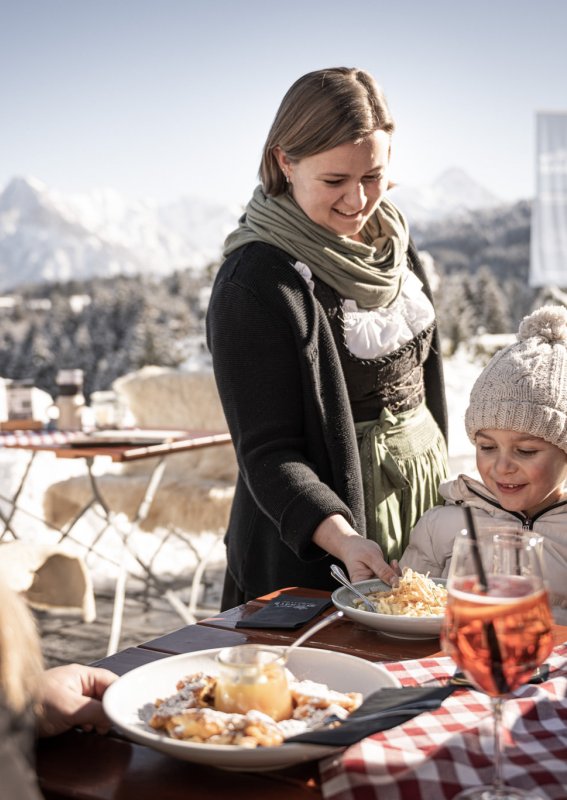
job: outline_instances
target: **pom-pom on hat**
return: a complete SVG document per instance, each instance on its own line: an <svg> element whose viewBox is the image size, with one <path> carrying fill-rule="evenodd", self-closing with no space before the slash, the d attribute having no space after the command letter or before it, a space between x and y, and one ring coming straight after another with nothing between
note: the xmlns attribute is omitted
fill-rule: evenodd
<svg viewBox="0 0 567 800"><path fill-rule="evenodd" d="M489 429L510 430L530 434L552 443L567 453L567 308L548 305L540 308L524 318L520 325L517 337L518 341L495 354L475 382L470 395L469 406L465 414L465 426L468 437L474 443L476 432Z"/></svg>

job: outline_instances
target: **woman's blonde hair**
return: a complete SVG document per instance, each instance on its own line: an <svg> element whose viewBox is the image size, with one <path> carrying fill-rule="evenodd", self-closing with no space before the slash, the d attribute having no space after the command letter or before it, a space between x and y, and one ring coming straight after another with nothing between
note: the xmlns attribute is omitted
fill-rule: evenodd
<svg viewBox="0 0 567 800"><path fill-rule="evenodd" d="M331 149L347 142L359 142L379 129L391 134L394 129L394 122L382 91L369 73L355 68L338 67L311 72L298 79L287 92L276 114L264 146L259 173L265 195L278 196L286 191L286 180L275 157L274 149L279 146L291 162Z"/></svg>
<svg viewBox="0 0 567 800"><path fill-rule="evenodd" d="M21 711L27 706L34 703L43 664L39 639L33 618L23 600L0 580L0 690L9 706L17 712Z"/></svg>

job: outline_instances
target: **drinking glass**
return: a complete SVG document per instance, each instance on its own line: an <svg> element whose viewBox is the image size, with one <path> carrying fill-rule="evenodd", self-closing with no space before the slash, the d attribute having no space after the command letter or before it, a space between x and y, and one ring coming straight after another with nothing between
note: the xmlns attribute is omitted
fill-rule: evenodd
<svg viewBox="0 0 567 800"><path fill-rule="evenodd" d="M502 772L502 702L516 689L531 678L535 669L542 664L552 649L552 619L547 592L544 584L539 556L539 537L503 530L480 533L476 539L463 530L456 538L447 582L448 596L447 610L442 635L442 642L445 652L450 655L474 686L490 695L493 711L495 744L494 751L494 776L492 785L463 790L453 800L542 800L538 792L512 788L504 784Z"/></svg>

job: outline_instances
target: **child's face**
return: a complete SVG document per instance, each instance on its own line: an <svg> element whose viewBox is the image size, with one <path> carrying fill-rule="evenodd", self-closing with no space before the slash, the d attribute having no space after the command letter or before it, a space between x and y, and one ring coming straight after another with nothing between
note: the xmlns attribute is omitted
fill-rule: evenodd
<svg viewBox="0 0 567 800"><path fill-rule="evenodd" d="M541 439L527 434L506 430L492 430L479 431L476 436L476 457L477 467L484 483L496 497L503 508L510 511L521 512L530 517L562 498L564 482L567 478L567 454L559 448Z"/></svg>

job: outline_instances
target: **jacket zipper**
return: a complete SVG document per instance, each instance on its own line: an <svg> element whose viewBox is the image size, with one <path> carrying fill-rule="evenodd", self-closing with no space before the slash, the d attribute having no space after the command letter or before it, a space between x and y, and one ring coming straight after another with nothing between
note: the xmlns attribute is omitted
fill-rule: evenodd
<svg viewBox="0 0 567 800"><path fill-rule="evenodd" d="M517 518L521 522L523 530L531 531L535 522L544 514L554 509L567 504L567 500L563 500L548 507L542 510L532 517L529 518L519 512L510 511L504 508L498 503L486 497L469 486L468 488L470 492L494 507Z"/></svg>

